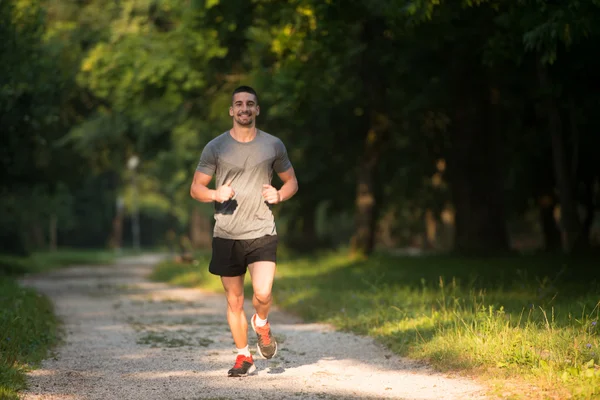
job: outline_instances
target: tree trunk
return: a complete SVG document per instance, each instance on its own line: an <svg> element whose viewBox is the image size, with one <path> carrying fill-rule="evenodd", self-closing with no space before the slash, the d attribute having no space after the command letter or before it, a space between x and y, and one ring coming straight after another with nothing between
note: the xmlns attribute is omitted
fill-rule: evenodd
<svg viewBox="0 0 600 400"><path fill-rule="evenodd" d="M562 123L560 115L560 111L552 92L552 87L546 67L539 62L538 65L538 76L540 87L544 96L542 104L548 125L548 129L551 136L551 140L553 155L554 167L560 203L560 224L563 240L563 249L567 252L571 252L581 235L581 226L578 214L571 178L570 169L568 165L564 143L562 135Z"/></svg>
<svg viewBox="0 0 600 400"><path fill-rule="evenodd" d="M44 228L41 222L42 222L41 218L34 222L31 228L31 237L30 241L33 242L33 247L37 249L44 249L46 246L46 239L44 233Z"/></svg>
<svg viewBox="0 0 600 400"><path fill-rule="evenodd" d="M359 74L362 80L365 99L365 108L363 120L365 134L363 151L358 163L357 170L355 209L355 225L354 232L351 242L351 253L356 254L368 255L372 253L375 243L378 211L377 196L378 190L375 175L376 168L389 134L389 119L383 111L386 107L385 100L386 85L384 80L386 75L378 73L379 65L373 63L381 43L381 36L386 22L378 20L368 20L363 22L362 41L365 45L358 67Z"/></svg>
<svg viewBox="0 0 600 400"><path fill-rule="evenodd" d="M425 211L425 231L424 250L430 250L436 248L437 230L437 221L435 217L434 213L430 208Z"/></svg>
<svg viewBox="0 0 600 400"><path fill-rule="evenodd" d="M50 217L49 226L49 247L50 251L56 251L57 249L57 215L53 213Z"/></svg>
<svg viewBox="0 0 600 400"><path fill-rule="evenodd" d="M554 196L550 195L543 195L545 196L540 196L538 200L540 216L540 221L542 228L544 243L544 247L545 251L554 251L561 248L561 236L554 215L556 203Z"/></svg>
<svg viewBox="0 0 600 400"><path fill-rule="evenodd" d="M595 216L594 191L594 185L593 178L589 177L591 178L585 182L584 203L586 214L582 224L581 233L581 238L577 241L577 245L578 249L588 250L591 246L591 231L593 224Z"/></svg>
<svg viewBox="0 0 600 400"><path fill-rule="evenodd" d="M376 191L374 179L375 169L380 158L381 148L387 134L387 126L378 125L380 126L372 128L368 133L365 142L364 152L358 164L356 194L355 207L355 227L354 234L351 241L351 252L355 254L369 255L373 252L375 241L376 220L377 212Z"/></svg>
<svg viewBox="0 0 600 400"><path fill-rule="evenodd" d="M491 102L477 101L476 95L473 100L466 99L465 104L457 112L454 127L452 131L451 158L449 169L451 180L451 189L455 211L455 238L454 247L457 252L472 253L504 252L509 250L505 213L501 152L501 143L498 112L498 92L491 90Z"/></svg>
<svg viewBox="0 0 600 400"><path fill-rule="evenodd" d="M352 253L358 253L369 254L372 250L371 244L373 232L371 230L372 223L375 204L375 198L373 190L373 163L369 161L369 156L373 157L371 149L365 149L365 153L358 167L355 208L355 229L351 244Z"/></svg>
<svg viewBox="0 0 600 400"><path fill-rule="evenodd" d="M572 142L571 174L571 178L576 181L577 180L579 160L579 156L580 138L578 126L577 127L576 108L575 103L572 95L569 100L569 117Z"/></svg>
<svg viewBox="0 0 600 400"><path fill-rule="evenodd" d="M122 248L123 229L124 211L124 203L122 198L118 197L116 201L116 209L115 214L112 221L112 230L111 235L109 241L111 247L119 252Z"/></svg>

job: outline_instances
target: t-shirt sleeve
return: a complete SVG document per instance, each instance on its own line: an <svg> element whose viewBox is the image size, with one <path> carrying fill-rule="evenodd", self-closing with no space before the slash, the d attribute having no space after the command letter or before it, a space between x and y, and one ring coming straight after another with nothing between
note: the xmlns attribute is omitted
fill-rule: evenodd
<svg viewBox="0 0 600 400"><path fill-rule="evenodd" d="M215 152L213 147L210 142L207 146L205 146L201 154L199 162L195 170L205 174L211 176L215 173L216 167L216 157Z"/></svg>
<svg viewBox="0 0 600 400"><path fill-rule="evenodd" d="M286 171L292 167L292 164L288 157L287 151L285 146L283 142L279 140L276 145L276 157L274 163L273 168L276 173L281 173Z"/></svg>

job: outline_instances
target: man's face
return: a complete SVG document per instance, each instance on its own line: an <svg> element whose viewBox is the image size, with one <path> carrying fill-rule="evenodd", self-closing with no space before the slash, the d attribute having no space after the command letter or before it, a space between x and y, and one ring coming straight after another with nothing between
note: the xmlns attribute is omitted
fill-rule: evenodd
<svg viewBox="0 0 600 400"><path fill-rule="evenodd" d="M246 126L250 126L254 123L255 117L259 115L260 109L256 102L256 97L250 93L243 92L237 93L233 96L232 106L230 108L229 113L239 125Z"/></svg>

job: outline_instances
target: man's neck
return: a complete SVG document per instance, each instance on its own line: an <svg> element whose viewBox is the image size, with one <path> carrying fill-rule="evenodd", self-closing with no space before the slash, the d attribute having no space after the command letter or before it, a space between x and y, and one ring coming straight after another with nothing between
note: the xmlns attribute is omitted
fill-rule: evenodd
<svg viewBox="0 0 600 400"><path fill-rule="evenodd" d="M257 133L257 129L253 126L249 127L245 127L234 124L233 128L230 131L230 133L234 139L240 142L250 142L255 138Z"/></svg>

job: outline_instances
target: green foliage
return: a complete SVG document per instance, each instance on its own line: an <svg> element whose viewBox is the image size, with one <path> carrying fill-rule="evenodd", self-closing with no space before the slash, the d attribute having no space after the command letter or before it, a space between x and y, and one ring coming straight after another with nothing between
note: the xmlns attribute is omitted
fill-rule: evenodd
<svg viewBox="0 0 600 400"><path fill-rule="evenodd" d="M166 214L174 217L180 224L185 225L189 216L189 197L190 171L200 154L189 150L198 149L215 133L206 130L213 122L222 120L225 112L213 117L212 106L204 94L213 84L215 70L207 66L215 59L221 59L227 55L227 49L220 46L216 28L207 23L207 10L184 1L162 1L158 2L126 2L112 9L115 18L103 27L109 34L94 45L82 59L78 80L80 86L93 94L98 106L90 117L73 128L67 140L90 157L98 168L116 170L126 183L130 179L124 167L128 156L133 153L139 154L142 161L138 173L140 182L141 210L149 215ZM124 185L119 189L126 202L126 210L132 211L132 199L128 187Z"/></svg>
<svg viewBox="0 0 600 400"><path fill-rule="evenodd" d="M84 121L72 130L70 140L77 143L77 148L90 154L101 167L122 170L129 152L142 152L142 161L163 151L162 147L169 144L168 136L180 126L189 126L188 121L196 112L198 96L206 85L207 71L197 67L206 64L213 58L225 56L226 49L219 47L216 32L202 25L203 11L185 5L184 1L164 1L160 2L126 2L112 10L116 17L103 28L110 33L105 40L101 40L86 53L81 62L81 70L78 77L79 85L93 94L99 105L90 119ZM109 154L103 158L97 158L99 150ZM192 136L197 132L187 130Z"/></svg>
<svg viewBox="0 0 600 400"><path fill-rule="evenodd" d="M0 121L9 133L1 138L2 187L0 222L15 229L2 237L7 250L25 252L32 249L32 231L47 232L50 222L58 219L58 237L70 244L81 244L81 236L104 245L117 225L129 223L134 204L126 161L134 153L142 159L136 173L139 184L139 203L144 218L165 221L174 232L188 231L192 204L188 189L202 146L231 125L227 112L232 88L247 83L258 88L262 108L258 126L284 139L302 185L294 200L276 210L288 238L313 244L347 242L352 229L316 229L318 213L327 207L329 221L351 221L356 205L356 192L364 165L375 165L368 172L378 220L402 215L389 224L399 246L422 232L423 216L429 210L439 222L442 210L456 210L462 204L472 204L473 214L484 215L487 208L495 210L496 219L479 223L491 227L511 218L521 220L543 193L555 193L553 150L541 97L551 91L564 126L565 148L578 203L590 209L597 207L593 150L597 99L590 83L595 81L598 2L531 0L504 2L488 0L443 1L439 0L350 1L342 7L336 1L243 1L129 0L110 4L96 0L83 2L62 1L4 2L0 8L1 64ZM491 247L502 248L503 239L485 237L467 211L456 212L456 231L467 231L470 242L493 242ZM87 221L80 211L81 199L96 196L93 185L110 180L93 203L93 234L87 235ZM550 84L541 89L537 72L541 64L548 70ZM377 142L379 150L371 161L367 155L369 136ZM115 220L117 198L126 201L122 220ZM471 198L461 198L460 187L478 188ZM199 205L203 216L210 217L210 205ZM440 172L440 161L448 168Z"/></svg>
<svg viewBox="0 0 600 400"><path fill-rule="evenodd" d="M43 174L37 175L48 163L48 154L52 139L56 133L53 129L60 119L58 106L62 102L59 92L63 83L61 80L60 65L52 61L52 51L43 41L45 25L44 11L39 1L2 2L0 9L0 18L2 18L0 57L2 61L0 71L2 78L0 93L0 121L3 127L2 143L0 157L2 164L2 188L9 188L43 181Z"/></svg>
<svg viewBox="0 0 600 400"><path fill-rule="evenodd" d="M61 137L68 115L62 107L67 100L68 88L72 78L69 73L71 62L61 57L61 46L50 36L46 35L46 14L42 2L11 1L1 3L0 8L2 46L0 52L2 82L0 92L0 121L4 133L0 141L0 161L2 168L0 207L1 205L0 221L6 228L2 236L1 250L24 254L31 249L25 241L23 230L28 229L32 221L48 220L50 214L58 215L64 222L71 219L69 207L70 192L65 182L69 182L79 171L61 163L75 162L78 158L67 150L55 148L55 140Z"/></svg>

